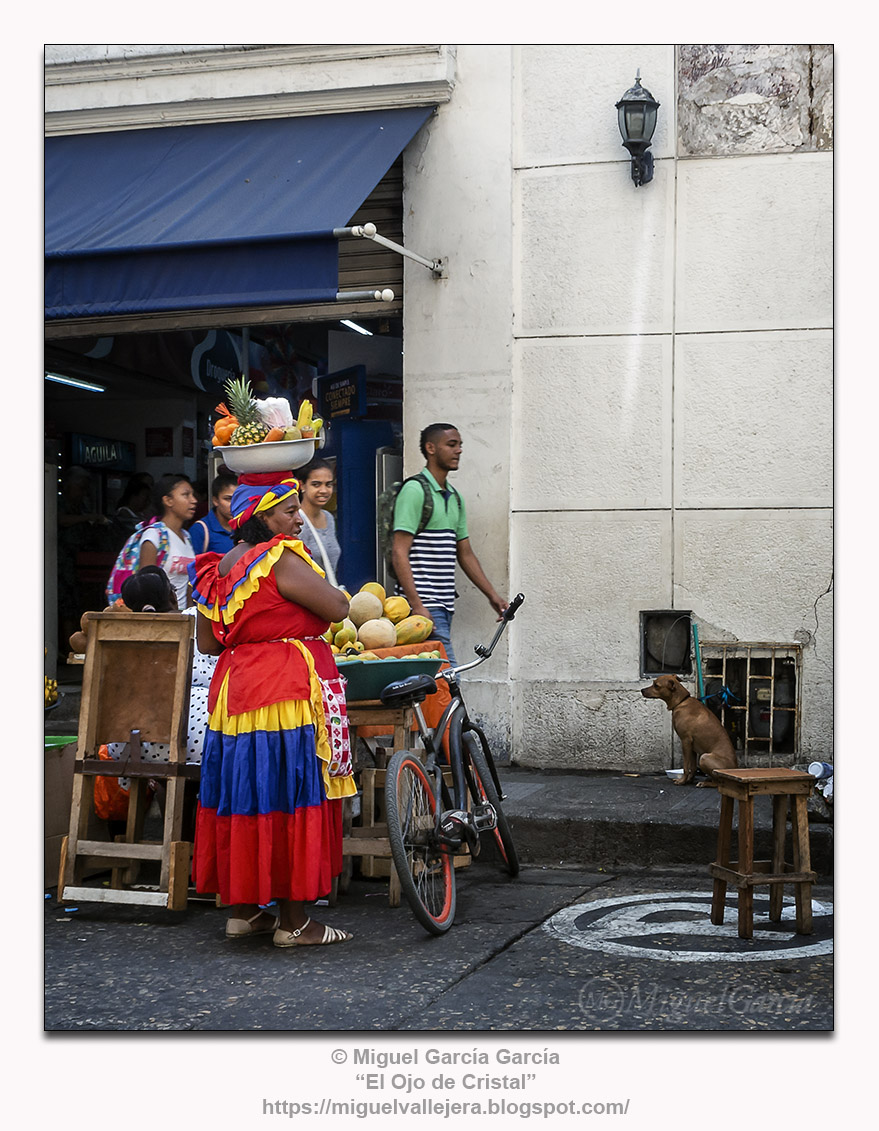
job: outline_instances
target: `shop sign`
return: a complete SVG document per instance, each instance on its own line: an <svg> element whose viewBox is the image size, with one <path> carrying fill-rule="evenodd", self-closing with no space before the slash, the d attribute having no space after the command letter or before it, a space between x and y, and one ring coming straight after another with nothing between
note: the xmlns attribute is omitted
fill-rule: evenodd
<svg viewBox="0 0 879 1131"><path fill-rule="evenodd" d="M317 382L317 392L321 415L326 419L360 419L366 414L366 371L364 366L356 365L319 378Z"/></svg>
<svg viewBox="0 0 879 1131"><path fill-rule="evenodd" d="M240 337L237 339L227 331L210 330L192 352L190 366L191 375L194 383L199 388L214 395L224 392L224 385L230 380L240 377L242 368L241 356L239 348Z"/></svg>
<svg viewBox="0 0 879 1131"><path fill-rule="evenodd" d="M367 400L369 404L402 404L402 378L386 375L376 375L367 378L365 383Z"/></svg>
<svg viewBox="0 0 879 1131"><path fill-rule="evenodd" d="M70 459L72 465L78 465L86 468L114 470L132 473L135 469L136 450L134 443L82 434L70 433Z"/></svg>

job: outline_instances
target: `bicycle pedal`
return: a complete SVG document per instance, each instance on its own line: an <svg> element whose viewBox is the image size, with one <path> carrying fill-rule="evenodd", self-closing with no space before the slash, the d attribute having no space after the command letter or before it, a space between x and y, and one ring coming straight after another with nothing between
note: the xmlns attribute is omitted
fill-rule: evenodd
<svg viewBox="0 0 879 1131"><path fill-rule="evenodd" d="M478 833L494 830L497 826L497 818L496 813L492 805L487 801L473 808L472 815L472 821Z"/></svg>

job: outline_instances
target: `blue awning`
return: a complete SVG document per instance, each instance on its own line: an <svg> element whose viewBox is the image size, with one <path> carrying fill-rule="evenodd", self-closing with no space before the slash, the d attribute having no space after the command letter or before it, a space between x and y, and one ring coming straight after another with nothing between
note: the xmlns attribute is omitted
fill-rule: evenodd
<svg viewBox="0 0 879 1131"><path fill-rule="evenodd" d="M48 138L45 147L46 319L152 312L334 301L338 288L338 245L331 231L346 224L432 112L428 107L307 117L161 128Z"/></svg>

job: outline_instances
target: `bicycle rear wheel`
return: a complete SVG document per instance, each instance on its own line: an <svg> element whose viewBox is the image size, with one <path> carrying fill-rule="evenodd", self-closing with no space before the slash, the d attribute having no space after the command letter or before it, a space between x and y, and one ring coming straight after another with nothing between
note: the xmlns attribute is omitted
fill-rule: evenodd
<svg viewBox="0 0 879 1131"><path fill-rule="evenodd" d="M431 780L419 759L407 751L398 751L392 757L386 772L385 795L388 834L393 861L399 877L402 890L416 918L428 932L439 935L448 930L453 923L456 904L455 878L452 857L438 845L436 837L436 805Z"/></svg>
<svg viewBox="0 0 879 1131"><path fill-rule="evenodd" d="M465 760L465 772L471 794L477 803L488 801L494 808L497 820L496 828L491 832L500 855L505 869L511 876L516 876L521 868L508 820L504 813L499 795L479 736L472 731L463 731L461 738Z"/></svg>

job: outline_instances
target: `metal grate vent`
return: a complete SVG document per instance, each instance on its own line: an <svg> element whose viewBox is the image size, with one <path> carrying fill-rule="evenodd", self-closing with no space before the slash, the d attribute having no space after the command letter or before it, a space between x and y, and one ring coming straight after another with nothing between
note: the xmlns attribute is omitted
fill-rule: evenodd
<svg viewBox="0 0 879 1131"><path fill-rule="evenodd" d="M749 766L790 764L799 750L800 736L800 693L802 673L802 650L799 644L706 642L700 643L704 684L703 700L718 716L732 738L735 748L746 756Z"/></svg>

